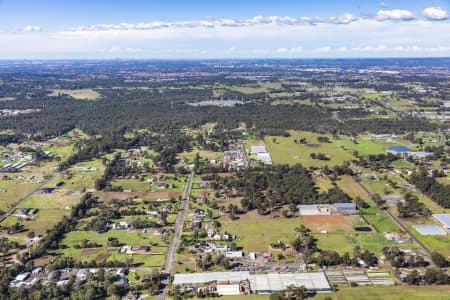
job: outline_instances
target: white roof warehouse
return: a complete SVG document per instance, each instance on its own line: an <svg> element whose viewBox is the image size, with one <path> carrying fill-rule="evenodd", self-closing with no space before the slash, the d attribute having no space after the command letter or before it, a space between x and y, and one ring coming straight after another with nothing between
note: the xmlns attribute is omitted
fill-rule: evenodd
<svg viewBox="0 0 450 300"><path fill-rule="evenodd" d="M286 290L288 286L292 285L297 286L304 286L309 292L331 292L331 287L324 273L322 272L294 273L285 273L287 274L273 273L253 275L248 272L214 272L210 273L175 274L173 285L195 285L219 282L222 284L225 282L229 284L235 284L245 280L249 280L252 293L265 294Z"/></svg>

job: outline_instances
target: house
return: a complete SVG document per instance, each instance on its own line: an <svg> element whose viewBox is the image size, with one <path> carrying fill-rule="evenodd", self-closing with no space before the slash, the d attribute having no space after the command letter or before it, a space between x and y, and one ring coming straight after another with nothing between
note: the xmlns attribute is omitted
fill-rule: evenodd
<svg viewBox="0 0 450 300"><path fill-rule="evenodd" d="M228 246L226 245L222 245L210 244L210 247L211 251L218 253L224 253L229 250Z"/></svg>
<svg viewBox="0 0 450 300"><path fill-rule="evenodd" d="M17 210L16 211L13 215L14 216L21 218L29 218L33 217L33 215L38 211L35 209L22 208Z"/></svg>
<svg viewBox="0 0 450 300"><path fill-rule="evenodd" d="M61 280L60 280L56 282L56 286L60 287L65 285L68 284L69 280L67 279L63 279Z"/></svg>
<svg viewBox="0 0 450 300"><path fill-rule="evenodd" d="M131 254L131 251L132 247L130 246L122 246L119 251L119 253L124 253Z"/></svg>
<svg viewBox="0 0 450 300"><path fill-rule="evenodd" d="M112 228L118 230L124 230L128 229L132 227L128 222L122 221L121 222L115 223L113 223Z"/></svg>
<svg viewBox="0 0 450 300"><path fill-rule="evenodd" d="M19 274L15 277L15 281L22 281L26 280L30 275L30 272L24 272Z"/></svg>
<svg viewBox="0 0 450 300"><path fill-rule="evenodd" d="M116 285L121 286L127 285L128 283L128 281L126 277L121 277L116 283Z"/></svg>
<svg viewBox="0 0 450 300"><path fill-rule="evenodd" d="M201 227L201 220L194 219L193 221L192 219L191 228L194 229L200 229Z"/></svg>
<svg viewBox="0 0 450 300"><path fill-rule="evenodd" d="M131 250L132 250L133 254L148 254L150 251L150 246L133 246Z"/></svg>
<svg viewBox="0 0 450 300"><path fill-rule="evenodd" d="M249 255L250 260L256 260L257 256L255 252L250 252Z"/></svg>
<svg viewBox="0 0 450 300"><path fill-rule="evenodd" d="M230 258L242 258L244 255L245 254L241 251L229 251L225 252L225 257Z"/></svg>
<svg viewBox="0 0 450 300"><path fill-rule="evenodd" d="M208 228L207 233L208 238L212 238L215 234L215 231L213 229L209 229Z"/></svg>
<svg viewBox="0 0 450 300"><path fill-rule="evenodd" d="M39 242L42 239L42 235L35 235L34 237L29 239L28 242L29 245L35 243Z"/></svg>
<svg viewBox="0 0 450 300"><path fill-rule="evenodd" d="M89 269L80 269L77 274L76 276L78 280L83 281L85 281L87 277L88 273L89 275L90 273Z"/></svg>
<svg viewBox="0 0 450 300"><path fill-rule="evenodd" d="M117 268L116 275L121 276L123 276L127 274L128 270L125 268L119 268L118 270Z"/></svg>
<svg viewBox="0 0 450 300"><path fill-rule="evenodd" d="M387 203L388 205L392 206L396 205L400 202L404 202L403 196L399 194L387 194L389 195L385 195L381 196L381 199Z"/></svg>

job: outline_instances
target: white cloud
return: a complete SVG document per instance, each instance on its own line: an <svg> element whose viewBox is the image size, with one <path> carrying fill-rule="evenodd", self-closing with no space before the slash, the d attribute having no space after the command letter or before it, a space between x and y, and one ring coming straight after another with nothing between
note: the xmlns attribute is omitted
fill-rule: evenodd
<svg viewBox="0 0 450 300"><path fill-rule="evenodd" d="M291 54L302 53L303 51L303 47L301 46L297 46L299 47L295 47L287 48L283 47L276 49L276 53L281 54Z"/></svg>
<svg viewBox="0 0 450 300"><path fill-rule="evenodd" d="M390 10L379 10L376 15L376 19L381 21L386 20L404 20L402 21L412 20L416 18L414 13L410 11L406 10L397 9L394 9Z"/></svg>
<svg viewBox="0 0 450 300"><path fill-rule="evenodd" d="M41 31L41 28L39 26L35 26L29 25L24 27L23 26L22 31L27 32L37 32Z"/></svg>
<svg viewBox="0 0 450 300"><path fill-rule="evenodd" d="M314 53L322 53L320 54L331 52L333 48L329 46L323 46L325 47L320 47L312 49L311 52Z"/></svg>
<svg viewBox="0 0 450 300"><path fill-rule="evenodd" d="M422 15L426 18L430 20L445 20L449 18L449 14L446 11L439 7L427 7L429 8L425 8L422 12Z"/></svg>
<svg viewBox="0 0 450 300"><path fill-rule="evenodd" d="M356 21L360 18L358 18L349 13L346 14L324 18L314 17L303 17L297 18L286 16L258 16L248 19L228 19L212 18L207 20L191 21L163 22L158 21L142 23L130 23L108 24L99 24L88 26L80 26L72 29L71 31L77 32L92 31L107 31L150 30L156 30L176 28L207 28L230 27L251 27L259 25L265 25L269 24L276 25L294 26L305 25L330 24L348 24Z"/></svg>

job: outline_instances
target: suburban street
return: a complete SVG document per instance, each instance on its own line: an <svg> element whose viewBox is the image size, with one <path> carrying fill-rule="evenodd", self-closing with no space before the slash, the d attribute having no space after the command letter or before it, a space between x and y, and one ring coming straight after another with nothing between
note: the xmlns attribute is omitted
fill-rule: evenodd
<svg viewBox="0 0 450 300"><path fill-rule="evenodd" d="M178 243L181 232L183 228L183 222L185 211L187 201L188 202L191 190L193 173L190 173L187 179L184 191L181 202L180 210L179 210L174 230L174 236L167 255L163 271L165 277L162 281L163 288L162 293L159 294L158 299L162 300L166 298L165 297L167 290L168 283L168 279L172 271L173 266L175 259L176 248Z"/></svg>

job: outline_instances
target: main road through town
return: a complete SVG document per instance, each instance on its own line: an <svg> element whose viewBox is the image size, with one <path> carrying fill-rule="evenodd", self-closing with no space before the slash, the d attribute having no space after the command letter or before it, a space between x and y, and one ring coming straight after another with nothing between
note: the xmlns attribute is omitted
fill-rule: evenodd
<svg viewBox="0 0 450 300"><path fill-rule="evenodd" d="M162 281L163 289L157 298L160 300L164 300L167 292L168 286L168 278L172 271L175 259L176 248L178 243L181 232L183 228L183 221L185 213L186 204L189 200L192 183L193 173L190 173L187 179L183 195L174 230L174 236L167 255L163 271L164 275L164 279Z"/></svg>

